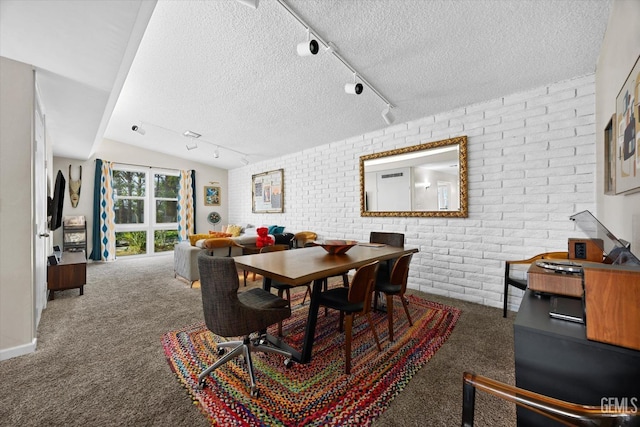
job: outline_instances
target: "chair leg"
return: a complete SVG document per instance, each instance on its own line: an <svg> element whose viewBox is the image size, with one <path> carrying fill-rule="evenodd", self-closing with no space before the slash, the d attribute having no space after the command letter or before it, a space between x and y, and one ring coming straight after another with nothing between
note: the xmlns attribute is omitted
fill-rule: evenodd
<svg viewBox="0 0 640 427"><path fill-rule="evenodd" d="M378 302L379 292L374 290L374 296L373 305L373 309L376 311L378 311Z"/></svg>
<svg viewBox="0 0 640 427"><path fill-rule="evenodd" d="M236 341L232 342L222 343L217 346L221 348L232 346L234 346L233 350L226 354L212 365L205 370L199 374L198 383L202 385L205 378L213 371L244 352L245 346L243 342Z"/></svg>
<svg viewBox="0 0 640 427"><path fill-rule="evenodd" d="M508 295L508 289L509 285L507 281L505 279L504 292L503 312L503 318L506 318L507 316Z"/></svg>
<svg viewBox="0 0 640 427"><path fill-rule="evenodd" d="M350 313L351 314L347 314L346 318L345 347L345 374L350 374L351 362L351 350L352 328L354 314Z"/></svg>
<svg viewBox="0 0 640 427"><path fill-rule="evenodd" d="M370 312L366 312L367 320L372 331L376 342L377 347L379 351L382 351L378 335L375 329L372 317Z"/></svg>
<svg viewBox="0 0 640 427"><path fill-rule="evenodd" d="M404 310L408 320L410 326L413 326L413 324L409 311L408 306L408 302L406 298L401 293L400 297Z"/></svg>
<svg viewBox="0 0 640 427"><path fill-rule="evenodd" d="M342 275L343 283L343 287L349 288L349 282L348 275L349 274L345 273Z"/></svg>
<svg viewBox="0 0 640 427"><path fill-rule="evenodd" d="M282 321L279 321L278 324L278 336L282 337L283 336L282 331ZM290 293L289 289L286 289L287 299L289 306L290 308L291 306L291 302ZM278 295L281 299L282 298L284 289L279 289L278 291Z"/></svg>
<svg viewBox="0 0 640 427"><path fill-rule="evenodd" d="M392 342L394 341L393 326L393 295L389 294L386 294L387 314L389 333L389 341Z"/></svg>
<svg viewBox="0 0 640 427"><path fill-rule="evenodd" d="M302 305L304 305L306 301L307 296L311 297L310 296L311 292L311 286L309 285L307 285L304 297L303 296L303 300L301 304Z"/></svg>
<svg viewBox="0 0 640 427"><path fill-rule="evenodd" d="M244 354L245 360L247 367L247 371L249 372L251 385L251 391L255 390L256 386L256 382L251 355L251 353L250 349L248 345L245 345L243 349L244 349Z"/></svg>

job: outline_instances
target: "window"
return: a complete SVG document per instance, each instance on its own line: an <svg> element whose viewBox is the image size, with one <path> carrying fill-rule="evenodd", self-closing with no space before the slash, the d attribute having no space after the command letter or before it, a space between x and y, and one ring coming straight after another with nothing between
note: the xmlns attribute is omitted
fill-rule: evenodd
<svg viewBox="0 0 640 427"><path fill-rule="evenodd" d="M116 256L123 256L140 255L171 251L178 237L177 226L177 209L179 186L179 177L177 171L163 171L151 168L117 167L113 171L114 203L116 230Z"/></svg>

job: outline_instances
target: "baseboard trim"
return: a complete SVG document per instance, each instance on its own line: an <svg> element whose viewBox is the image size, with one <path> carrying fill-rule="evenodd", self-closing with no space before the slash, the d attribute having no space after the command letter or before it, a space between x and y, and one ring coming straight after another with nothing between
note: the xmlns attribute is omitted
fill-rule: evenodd
<svg viewBox="0 0 640 427"><path fill-rule="evenodd" d="M35 337L31 343L6 349L0 350L0 361L7 360L16 357L24 355L35 352L37 344L37 339Z"/></svg>

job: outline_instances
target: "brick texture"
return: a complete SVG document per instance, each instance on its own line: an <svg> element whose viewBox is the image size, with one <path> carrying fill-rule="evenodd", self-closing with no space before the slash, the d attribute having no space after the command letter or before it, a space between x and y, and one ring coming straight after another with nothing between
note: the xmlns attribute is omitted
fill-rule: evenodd
<svg viewBox="0 0 640 427"><path fill-rule="evenodd" d="M444 295L500 308L503 300L504 260L527 258L541 252L567 250L567 238L581 236L568 216L586 209L595 212L595 75L588 75L408 122L396 124L387 128L229 171L229 223L282 224L289 231L313 230L322 238L338 238L367 240L371 230L405 233L407 246L420 249L411 263L409 287L429 293ZM393 218L360 216L359 159L363 155L463 135L468 136L468 174L469 218ZM284 214L252 214L250 177L254 174L284 168ZM509 308L517 309L523 292L513 289L510 293Z"/></svg>

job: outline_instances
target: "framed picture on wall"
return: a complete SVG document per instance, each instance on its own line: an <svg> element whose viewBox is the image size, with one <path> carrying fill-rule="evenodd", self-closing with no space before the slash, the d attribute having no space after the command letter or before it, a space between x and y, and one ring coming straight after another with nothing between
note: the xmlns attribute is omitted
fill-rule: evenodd
<svg viewBox="0 0 640 427"><path fill-rule="evenodd" d="M615 150L615 194L640 190L640 154L638 148L640 133L640 58L639 56L616 99L616 117L614 129L616 143Z"/></svg>
<svg viewBox="0 0 640 427"><path fill-rule="evenodd" d="M255 175L252 175L252 213L284 213L284 202L283 169L280 169Z"/></svg>
<svg viewBox="0 0 640 427"><path fill-rule="evenodd" d="M615 194L616 160L616 143L614 122L616 122L616 116L614 113L604 130L604 194L611 195Z"/></svg>
<svg viewBox="0 0 640 427"><path fill-rule="evenodd" d="M220 187L216 186L204 186L204 206L220 206L221 202L221 191Z"/></svg>

